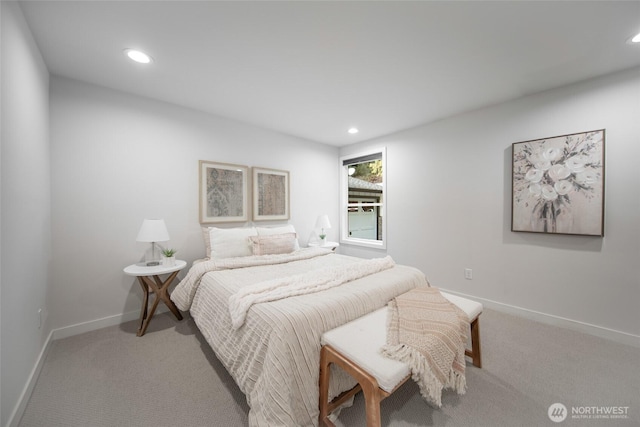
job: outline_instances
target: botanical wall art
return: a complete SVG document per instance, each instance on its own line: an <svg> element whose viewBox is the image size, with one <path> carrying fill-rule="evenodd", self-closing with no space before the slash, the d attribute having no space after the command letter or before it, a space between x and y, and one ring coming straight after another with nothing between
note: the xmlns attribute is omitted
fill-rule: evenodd
<svg viewBox="0 0 640 427"><path fill-rule="evenodd" d="M512 231L600 236L604 236L604 159L605 129L516 143L512 144Z"/></svg>
<svg viewBox="0 0 640 427"><path fill-rule="evenodd" d="M248 166L200 161L199 179L200 183L199 199L200 205L200 223L206 223L241 221L248 221Z"/></svg>
<svg viewBox="0 0 640 427"><path fill-rule="evenodd" d="M284 220L289 219L289 172L285 171L253 167L253 220Z"/></svg>

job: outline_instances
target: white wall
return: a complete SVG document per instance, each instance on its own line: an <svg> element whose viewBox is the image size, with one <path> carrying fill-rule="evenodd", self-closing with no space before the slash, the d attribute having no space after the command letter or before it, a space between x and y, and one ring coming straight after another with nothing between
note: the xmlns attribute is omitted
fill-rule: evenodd
<svg viewBox="0 0 640 427"><path fill-rule="evenodd" d="M1 243L0 256L1 344L1 394L0 425L7 426L51 329L45 318L42 327L38 326L37 310L41 307L46 316L51 252L50 166L49 135L49 109L48 104L49 74L16 2L1 1L0 5L1 23L1 91L2 95L1 128Z"/></svg>
<svg viewBox="0 0 640 427"><path fill-rule="evenodd" d="M319 214L328 212L332 224L338 224L338 156L370 146L388 146L388 252L399 262L422 268L434 286L615 331L637 340L640 330L640 275L635 268L640 254L640 172L635 159L640 158L640 69L631 70L481 110L350 147L343 150L240 124L229 120L63 78L53 77L49 96L49 75L16 3L3 1L1 5L2 24L1 271L1 424L8 424L51 329L79 329L75 325L95 325L100 318L114 319L140 310L140 291L133 279L122 274L122 268L140 258L145 247L134 240L144 217L164 217L179 257L188 261L201 257L204 251L198 218L198 159L290 170L292 220L304 244ZM546 236L510 232L510 149L513 142L606 127L606 237ZM342 246L340 252L379 257L380 252ZM474 268L474 280L463 280L464 267ZM38 330L37 308L44 308L44 325ZM329 231L329 240L338 240L336 229Z"/></svg>
<svg viewBox="0 0 640 427"><path fill-rule="evenodd" d="M388 163L388 241L387 252L399 262L417 266L426 273L432 285L508 305L501 308L517 307L575 321L595 334L610 335L608 329L621 332L612 334L626 342L640 342L640 274L637 265L640 257L640 115L640 68L630 70L476 111L342 149L341 156L368 147L386 146ZM511 143L602 128L606 128L605 237L541 235L510 232L511 174ZM375 256L379 254L342 245L342 253ZM473 268L473 280L464 280L463 269Z"/></svg>
<svg viewBox="0 0 640 427"><path fill-rule="evenodd" d="M122 268L140 260L147 245L134 242L143 218L164 218L171 238L166 245L178 249L177 257L190 262L204 256L204 245L198 217L198 160L206 160L286 170L290 171L291 197L291 222L297 229L301 244L305 244L319 214L328 213L332 222L337 225L338 149L249 126L203 113L55 76L51 82L52 203L54 263L51 318L55 329L140 310L141 291L134 278L123 275Z"/></svg>

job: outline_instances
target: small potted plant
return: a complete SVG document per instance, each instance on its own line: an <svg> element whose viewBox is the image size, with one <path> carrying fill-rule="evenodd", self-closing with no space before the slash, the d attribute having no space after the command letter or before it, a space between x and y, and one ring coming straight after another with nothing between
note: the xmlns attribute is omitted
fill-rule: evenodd
<svg viewBox="0 0 640 427"><path fill-rule="evenodd" d="M165 249L162 251L163 257L163 265L167 267L174 266L175 266L175 253L178 251L174 249Z"/></svg>
<svg viewBox="0 0 640 427"><path fill-rule="evenodd" d="M326 243L326 234L321 234L319 235L320 241L320 246L324 246Z"/></svg>

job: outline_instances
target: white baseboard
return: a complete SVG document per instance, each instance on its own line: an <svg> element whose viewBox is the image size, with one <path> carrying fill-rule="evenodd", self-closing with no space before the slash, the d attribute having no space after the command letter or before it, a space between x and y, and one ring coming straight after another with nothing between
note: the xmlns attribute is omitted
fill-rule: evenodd
<svg viewBox="0 0 640 427"><path fill-rule="evenodd" d="M52 341L53 331L51 331L47 337L47 338L32 370L25 386L14 409L9 418L6 425L8 427L17 427L19 422L21 419L34 388L38 377L40 373L49 350L51 341Z"/></svg>
<svg viewBox="0 0 640 427"><path fill-rule="evenodd" d="M442 289L445 291L463 297L482 302L485 307L509 314L535 321L542 323L565 328L581 332L623 344L640 348L640 336L575 320L536 311L491 300L461 293L459 292Z"/></svg>
<svg viewBox="0 0 640 427"><path fill-rule="evenodd" d="M53 330L53 340L69 337L115 325L116 325L137 319L140 315L140 311L133 311L122 314L115 315L93 320L72 325ZM159 313L162 312L159 306L155 313Z"/></svg>

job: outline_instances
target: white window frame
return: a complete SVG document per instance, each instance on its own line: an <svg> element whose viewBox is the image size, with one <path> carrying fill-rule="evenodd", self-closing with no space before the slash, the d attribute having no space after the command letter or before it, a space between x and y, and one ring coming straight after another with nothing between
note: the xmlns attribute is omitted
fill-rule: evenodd
<svg viewBox="0 0 640 427"><path fill-rule="evenodd" d="M387 178L386 147L381 147L346 155L341 157L339 165L340 175L340 243L379 249L386 249L387 235L386 237L387 223L386 201L387 199ZM382 240L377 240L349 237L349 231L348 210L349 204L348 175L348 166L344 165L344 161L377 154L381 154L382 160L382 177L383 181L382 185L383 193L382 202L372 205L380 207L380 215L383 219L381 228Z"/></svg>

